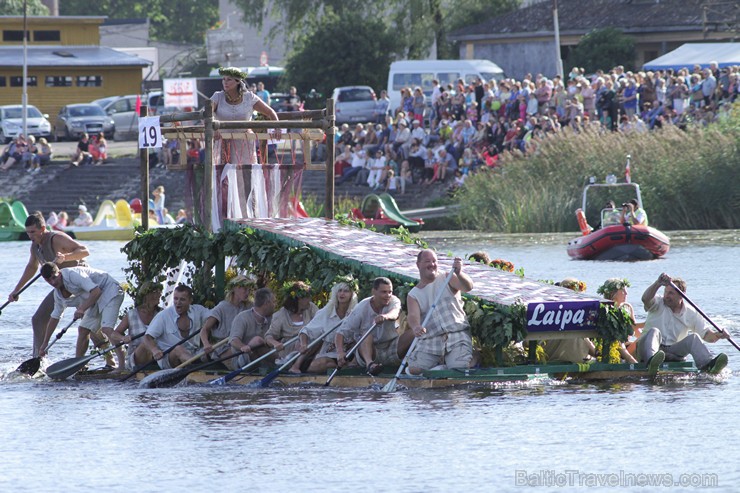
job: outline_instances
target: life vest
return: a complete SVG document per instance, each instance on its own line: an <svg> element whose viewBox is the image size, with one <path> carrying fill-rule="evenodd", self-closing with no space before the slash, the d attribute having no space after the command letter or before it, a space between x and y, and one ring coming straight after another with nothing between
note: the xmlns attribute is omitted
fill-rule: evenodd
<svg viewBox="0 0 740 493"><path fill-rule="evenodd" d="M590 234L594 229L588 225L585 214L581 208L576 209L576 215L580 230L584 236Z"/></svg>

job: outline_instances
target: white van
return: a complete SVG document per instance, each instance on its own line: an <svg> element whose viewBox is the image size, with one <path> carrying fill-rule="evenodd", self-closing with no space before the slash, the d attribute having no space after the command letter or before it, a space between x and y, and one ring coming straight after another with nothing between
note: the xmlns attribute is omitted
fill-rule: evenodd
<svg viewBox="0 0 740 493"><path fill-rule="evenodd" d="M488 60L470 59L468 60L407 60L392 62L389 73L387 93L390 99L390 111L393 111L401 105L401 99L400 90L404 87L409 87L413 90L417 85L421 87L429 103L431 103L432 85L432 80L437 79L442 87L450 83L454 84L459 79L463 79L466 84L472 83L479 76L485 83L491 79L500 80L504 79L504 71L496 64Z"/></svg>

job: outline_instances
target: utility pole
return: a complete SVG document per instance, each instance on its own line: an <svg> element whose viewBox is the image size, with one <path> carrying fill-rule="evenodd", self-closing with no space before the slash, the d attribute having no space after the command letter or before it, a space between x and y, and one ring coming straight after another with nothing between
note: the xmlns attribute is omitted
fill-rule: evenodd
<svg viewBox="0 0 740 493"><path fill-rule="evenodd" d="M558 0L553 0L553 20L554 24L555 44L555 49L556 71L562 80L564 76L563 69L563 65L561 57L560 42L559 24L558 17Z"/></svg>
<svg viewBox="0 0 740 493"><path fill-rule="evenodd" d="M24 0L23 5L23 62L22 79L23 77L22 86L22 128L23 134L27 139L27 103L28 105L27 96L27 36L28 32L27 19L27 0Z"/></svg>

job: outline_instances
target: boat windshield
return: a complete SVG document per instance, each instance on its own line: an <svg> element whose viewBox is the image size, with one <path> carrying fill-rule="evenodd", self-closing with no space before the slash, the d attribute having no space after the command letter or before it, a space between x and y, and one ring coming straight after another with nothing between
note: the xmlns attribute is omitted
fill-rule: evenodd
<svg viewBox="0 0 740 493"><path fill-rule="evenodd" d="M605 208L601 210L601 223L602 227L616 225L620 224L621 214L618 209L609 208Z"/></svg>

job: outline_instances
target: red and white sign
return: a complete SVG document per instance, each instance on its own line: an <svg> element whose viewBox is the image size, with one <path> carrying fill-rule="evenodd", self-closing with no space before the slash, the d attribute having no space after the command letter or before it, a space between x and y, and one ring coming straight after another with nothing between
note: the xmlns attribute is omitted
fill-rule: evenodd
<svg viewBox="0 0 740 493"><path fill-rule="evenodd" d="M163 79L164 103L165 107L185 108L195 108L198 104L195 78L186 78L181 79Z"/></svg>

